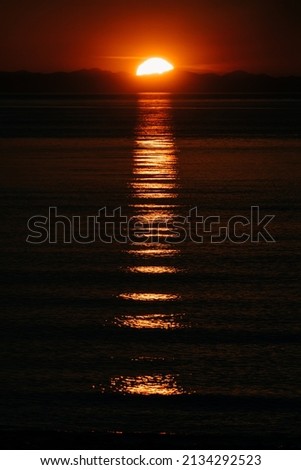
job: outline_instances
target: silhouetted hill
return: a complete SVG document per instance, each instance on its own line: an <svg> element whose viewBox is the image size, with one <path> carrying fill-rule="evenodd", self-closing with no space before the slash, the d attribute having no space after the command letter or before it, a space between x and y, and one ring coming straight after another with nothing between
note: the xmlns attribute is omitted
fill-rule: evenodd
<svg viewBox="0 0 301 470"><path fill-rule="evenodd" d="M264 74L256 75L241 71L237 71L222 75L210 73L200 74L190 72L174 71L158 76L136 77L126 73L115 73L93 69L70 72L42 73L35 73L23 71L15 72L0 72L0 93L134 93L140 91L168 91L182 93L221 93L230 92L234 93L241 92L301 92L301 77L272 77Z"/></svg>
<svg viewBox="0 0 301 470"><path fill-rule="evenodd" d="M128 75L103 71L96 69L91 70L82 70L73 72L39 73L33 73L24 71L14 72L0 72L0 92L29 93L113 93L119 90L123 92L127 91Z"/></svg>

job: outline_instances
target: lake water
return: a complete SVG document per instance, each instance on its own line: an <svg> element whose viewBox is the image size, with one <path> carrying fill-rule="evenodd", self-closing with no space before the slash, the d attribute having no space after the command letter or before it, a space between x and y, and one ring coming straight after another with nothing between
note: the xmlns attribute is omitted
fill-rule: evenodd
<svg viewBox="0 0 301 470"><path fill-rule="evenodd" d="M2 283L1 332L3 347L1 429L25 429L120 432L251 434L281 432L291 436L300 430L300 311L298 255L300 251L300 203L301 101L280 96L228 96L142 94L127 96L15 96L1 99L1 279ZM138 238L106 243L97 239L89 243L63 243L64 228L58 224L58 243L28 243L28 219L36 215L48 217L49 207L56 207L59 216L80 216L82 232L87 230L87 216L95 216L103 207L117 225L116 208L133 222L126 234L132 236L137 221ZM209 232L203 232L203 243L197 243L188 237L180 243L172 242L176 235L170 224L188 216L196 206L200 217L219 216L224 223L236 215L249 218L251 206L259 207L260 216L275 215L268 227L275 242L229 240L212 244ZM140 240L139 234L150 232L156 239ZM236 235L242 235L241 224Z"/></svg>

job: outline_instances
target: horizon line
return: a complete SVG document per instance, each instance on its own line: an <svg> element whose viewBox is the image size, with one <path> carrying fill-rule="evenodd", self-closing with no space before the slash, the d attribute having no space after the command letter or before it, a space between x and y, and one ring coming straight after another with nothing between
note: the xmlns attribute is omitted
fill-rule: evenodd
<svg viewBox="0 0 301 470"><path fill-rule="evenodd" d="M273 78L301 78L301 74L299 75L291 73L277 75L262 71L263 72L249 72L248 70L240 69L234 69L230 71L225 72L219 71L221 72L207 70L203 71L189 70L186 68L175 67L172 71L166 72L166 74L173 74L177 72L181 72L189 74L198 75L213 75L221 77L237 73L254 76L263 76ZM27 69L5 70L0 70L0 73L10 74L14 74L23 73L44 75L61 74L69 74L81 72L96 72L108 73L116 75L124 74L129 76L136 77L136 74L131 72L125 71L114 71L106 69L95 67L85 68L67 70L41 71L35 71ZM138 77L141 79L142 77Z"/></svg>

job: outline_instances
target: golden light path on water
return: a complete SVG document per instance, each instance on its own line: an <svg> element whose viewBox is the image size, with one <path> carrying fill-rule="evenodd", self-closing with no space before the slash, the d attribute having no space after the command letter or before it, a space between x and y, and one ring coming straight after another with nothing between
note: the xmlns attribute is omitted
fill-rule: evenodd
<svg viewBox="0 0 301 470"><path fill-rule="evenodd" d="M178 295L174 294L161 293L149 292L144 292L142 293L123 293L119 295L120 298L128 300L143 301L167 301L176 300L179 298Z"/></svg>
<svg viewBox="0 0 301 470"><path fill-rule="evenodd" d="M143 234L152 238L145 242L135 241L127 248L128 264L120 269L137 277L134 291L122 291L117 297L124 302L129 302L131 312L125 303L126 313L115 316L115 325L122 328L158 330L177 329L183 327L182 319L183 315L170 309L166 310L163 307L181 299L178 293L170 288L172 282L161 281L168 276L169 281L181 270L174 263L181 252L177 245L166 242L166 237L172 238L173 234L167 221L171 221L176 217L179 206L177 202L179 185L178 180L177 159L170 110L169 98L152 99L142 97L139 101L139 119L136 130L136 138L133 162L132 179L129 183L130 195L129 207ZM184 393L177 383L174 372L170 371L164 374L152 369L149 364L143 374L140 368L137 374L111 377L109 390L123 394L154 395L170 396ZM150 278L146 285L146 275ZM141 288L138 287L141 275Z"/></svg>
<svg viewBox="0 0 301 470"><path fill-rule="evenodd" d="M132 266L127 268L128 272L139 273L151 274L174 273L179 272L180 270L172 266Z"/></svg>
<svg viewBox="0 0 301 470"><path fill-rule="evenodd" d="M163 258L173 257L177 255L178 254L178 250L174 249L170 249L164 248L166 249L160 249L152 248L150 249L146 249L128 250L128 253L134 256L146 258L156 258L165 257Z"/></svg>
<svg viewBox="0 0 301 470"><path fill-rule="evenodd" d="M141 315L125 315L119 319L117 316L116 321L117 326L120 322L120 326L125 327L139 329L175 329L181 327L181 319L180 315L175 315L163 313L148 313Z"/></svg>
<svg viewBox="0 0 301 470"><path fill-rule="evenodd" d="M183 390L177 385L175 377L170 374L165 375L161 374L155 374L153 375L125 376L112 377L111 380L110 388L117 392L124 394L153 395L160 395L167 396L184 394Z"/></svg>
<svg viewBox="0 0 301 470"><path fill-rule="evenodd" d="M174 258L179 254L179 250L176 246L165 243L166 237L173 237L168 221L172 221L176 214L178 206L175 201L178 197L178 184L177 159L170 113L170 103L167 98L158 100L159 99L142 98L139 102L140 113L136 133L135 151L133 157L133 177L129 184L131 192L131 201L130 206L133 211L133 218L139 225L141 233L146 236L151 237L151 241L143 243L139 242L133 243L127 251L132 260L132 264L122 269L136 275L143 274L155 275L174 274L180 271L177 267L163 262L164 258L169 259ZM176 327L171 314L159 316L147 313L143 316L137 316L118 318L118 324L134 328L155 328ZM118 294L120 299L147 303L156 302L167 302L179 300L179 294L171 292L151 291L125 292ZM137 257L141 258L141 262L137 263ZM158 262L162 257L162 263Z"/></svg>

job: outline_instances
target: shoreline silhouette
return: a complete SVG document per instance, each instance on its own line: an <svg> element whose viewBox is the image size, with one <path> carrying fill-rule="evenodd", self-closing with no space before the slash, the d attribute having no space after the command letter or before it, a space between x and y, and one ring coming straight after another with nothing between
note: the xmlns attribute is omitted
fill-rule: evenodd
<svg viewBox="0 0 301 470"><path fill-rule="evenodd" d="M236 71L222 75L211 73L200 74L196 73L176 70L158 76L154 75L138 77L124 72L116 73L95 69L81 70L70 72L61 72L43 73L24 71L10 72L0 71L0 93L133 93L147 91L182 93L277 93L296 93L301 92L301 77L295 76L287 76L275 77L264 74L253 74L242 71Z"/></svg>

